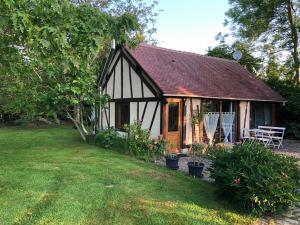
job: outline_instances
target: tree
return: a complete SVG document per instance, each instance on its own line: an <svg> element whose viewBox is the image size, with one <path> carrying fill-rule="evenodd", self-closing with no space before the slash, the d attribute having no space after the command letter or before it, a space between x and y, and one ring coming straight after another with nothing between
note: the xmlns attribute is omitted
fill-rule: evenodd
<svg viewBox="0 0 300 225"><path fill-rule="evenodd" d="M227 44L226 43L221 41L220 45L217 46L213 48L210 47L207 51L207 55L216 57L229 59L233 59L233 53L237 50L241 51L242 53L242 57L239 63L245 67L249 72L257 74L262 65L261 64L261 59L258 58L251 55L250 51L247 45L243 43L239 42L235 42L235 43L231 45Z"/></svg>
<svg viewBox="0 0 300 225"><path fill-rule="evenodd" d="M87 118L86 114L92 106L99 105L104 106L108 98L97 91L95 80L99 67L98 59L103 55L108 41L114 38L118 44L126 44L133 47L139 40L137 34L141 31L136 17L126 12L120 16L112 16L88 4L74 4L67 0L55 1L50 0L12 1L6 0L0 7L1 19L5 17L5 21L1 23L1 50L11 61L0 57L1 81L1 94L4 95L3 108L8 112L17 113L29 119L41 117L57 119L59 113L66 114L78 129L84 141L91 131L86 127Z"/></svg>
<svg viewBox="0 0 300 225"><path fill-rule="evenodd" d="M300 72L299 49L299 6L298 8L299 1L295 0L269 0L265 1L257 0L229 0L231 7L226 14L229 19L225 24L231 24L236 36L242 39L246 39L247 41L262 44L270 44L277 49L274 54L280 51L288 51L291 55L293 59L294 80L298 85L300 82Z"/></svg>
<svg viewBox="0 0 300 225"><path fill-rule="evenodd" d="M102 12L106 12L113 16L120 16L126 13L130 13L136 16L141 27L141 32L140 37L141 41L145 41L153 43L157 43L157 40L153 39L153 35L157 30L155 26L158 14L159 14L159 10L155 9L159 2L156 0L149 1L139 0L111 0L107 1L99 0L71 0L76 4L82 4L86 3L90 4L95 7L99 8Z"/></svg>

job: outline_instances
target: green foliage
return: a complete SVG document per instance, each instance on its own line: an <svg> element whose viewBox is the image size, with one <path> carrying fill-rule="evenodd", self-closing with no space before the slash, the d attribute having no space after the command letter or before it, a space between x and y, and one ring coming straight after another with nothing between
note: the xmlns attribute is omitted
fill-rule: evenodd
<svg viewBox="0 0 300 225"><path fill-rule="evenodd" d="M130 151L130 153L140 159L148 160L154 160L158 157L163 155L166 151L167 145L167 141L164 139L155 139L151 140L149 131L141 128L141 123L136 122L131 125L126 126L125 129L128 133L128 137L126 136L122 136L118 133L116 129L112 127L101 131L96 135L96 144L102 147L109 149L115 149L120 150L124 152L128 150Z"/></svg>
<svg viewBox="0 0 300 225"><path fill-rule="evenodd" d="M205 145L200 143L194 143L192 144L192 148L191 148L193 153L195 154L199 154L201 155L205 152L203 152L205 148Z"/></svg>
<svg viewBox="0 0 300 225"><path fill-rule="evenodd" d="M204 144L198 143L193 143L191 148L193 156L193 161L195 164L196 160L195 161L196 157L196 154L199 154L199 156L202 156L204 152L205 146Z"/></svg>
<svg viewBox="0 0 300 225"><path fill-rule="evenodd" d="M124 152L127 151L128 147L128 141L126 137L123 137L119 135L115 128L111 127L100 131L96 136L95 143L100 146L107 149L114 149L119 150Z"/></svg>
<svg viewBox="0 0 300 225"><path fill-rule="evenodd" d="M126 44L133 46L139 41L138 36L140 28L136 17L128 13L117 16L112 16L89 4L74 4L67 0L58 1L42 0L24 1L13 1L5 0L0 6L1 21L0 26L0 49L1 53L0 60L0 93L5 95L0 98L3 109L7 112L17 113L26 118L46 117L55 119L60 115L70 111L69 118L73 115L72 110L77 107L91 106L97 104L103 106L108 98L99 94L95 82L99 67L99 60L103 59L108 41L114 38L118 44Z"/></svg>
<svg viewBox="0 0 300 225"><path fill-rule="evenodd" d="M135 121L133 124L129 125L125 128L128 133L128 148L131 154L140 159L147 160L145 161L153 160L157 157L161 156L162 155L166 152L167 142L164 140L151 140L150 137L150 133L148 129L144 129L143 130L142 125L139 121Z"/></svg>
<svg viewBox="0 0 300 225"><path fill-rule="evenodd" d="M279 59L284 59L287 52L292 59L292 71L294 78L299 85L299 43L299 8L298 1L290 0L274 0L270 1L250 0L229 0L230 7L226 14L228 19L224 24L230 24L233 31L233 34L237 39L246 41L254 45L259 52L261 52L265 46L272 46L273 49L270 58L274 56Z"/></svg>
<svg viewBox="0 0 300 225"><path fill-rule="evenodd" d="M149 154L151 141L150 138L150 134L149 130L143 129L142 130L142 125L140 122L136 121L133 124L129 125L125 128L128 133L128 145L130 153L138 158L142 159L147 160L150 158Z"/></svg>
<svg viewBox="0 0 300 225"><path fill-rule="evenodd" d="M257 73L257 72L261 67L261 59L252 55L249 46L244 43L238 42L236 42L231 45L226 44L221 42L221 44L220 45L213 48L209 48L207 51L207 55L216 57L221 58L229 59L233 60L233 53L237 50L241 51L243 55L240 61L238 62L242 65L245 66L248 71L252 73Z"/></svg>
<svg viewBox="0 0 300 225"><path fill-rule="evenodd" d="M284 107L282 107L280 114L281 123L287 128L287 137L295 138L300 139L299 135L300 117L300 87L292 82L284 80L281 80L275 77L269 77L265 82L276 91L284 97L287 101Z"/></svg>
<svg viewBox="0 0 300 225"><path fill-rule="evenodd" d="M292 122L288 124L287 125L288 136L289 134L291 138L294 138L300 140L300 123Z"/></svg>
<svg viewBox="0 0 300 225"><path fill-rule="evenodd" d="M234 211L230 204L221 202L215 198L213 185L201 180L196 181L182 173L175 173L153 163L143 163L128 156L114 151L110 151L91 145L82 142L76 130L68 127L46 129L14 129L4 128L0 129L0 178L0 200L1 204L0 211L0 225L17 224L65 224L69 225L78 224L84 225L97 224L151 224L164 225L171 224L176 225L207 224L207 223L223 225L228 224L252 224L256 218Z"/></svg>
<svg viewBox="0 0 300 225"><path fill-rule="evenodd" d="M155 27L158 15L160 10L157 10L156 7L158 5L158 1L154 0L146 0L148 1L140 0L115 0L111 1L95 0L70 0L73 2L78 4L87 3L99 8L101 11L106 12L113 16L120 16L125 13L129 13L136 16L137 19L142 28L141 31L140 38L145 41L155 43L157 42L152 35L157 31L156 27Z"/></svg>
<svg viewBox="0 0 300 225"><path fill-rule="evenodd" d="M194 125L198 124L203 120L204 114L205 113L200 112L196 111L198 112L193 113L192 117L190 119L191 124Z"/></svg>
<svg viewBox="0 0 300 225"><path fill-rule="evenodd" d="M101 147L108 148L112 148L115 142L118 137L118 134L116 130L112 127L110 128L108 128L101 131L96 135L96 141Z"/></svg>
<svg viewBox="0 0 300 225"><path fill-rule="evenodd" d="M259 215L265 213L276 213L299 201L299 193L297 193L299 176L299 169L295 158L279 155L274 153L269 149L257 144L246 144L234 146L232 150L227 150L223 148L213 149L209 149L209 157L212 161L211 177L215 179L215 183L221 196L230 200L244 208L246 210Z"/></svg>
<svg viewBox="0 0 300 225"><path fill-rule="evenodd" d="M150 145L151 147L150 146L150 151L152 155L151 159L152 158L161 156L165 154L167 150L168 142L166 139L160 138L161 139L153 140L152 139L152 144Z"/></svg>

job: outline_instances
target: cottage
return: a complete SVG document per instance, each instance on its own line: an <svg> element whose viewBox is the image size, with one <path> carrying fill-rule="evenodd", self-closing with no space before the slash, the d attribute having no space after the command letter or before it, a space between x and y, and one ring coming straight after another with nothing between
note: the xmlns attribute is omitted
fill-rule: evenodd
<svg viewBox="0 0 300 225"><path fill-rule="evenodd" d="M118 47L112 52L98 81L101 92L112 96L108 107L101 112L100 123L102 128L113 127L121 129L124 124L129 124L136 120L141 121L143 128L150 130L151 137L155 138L161 135L171 143L174 151L178 152L192 143L192 134L195 141L203 142L235 142L239 140L242 128L251 128L260 125L276 125L276 110L286 100L235 61L157 47L146 44L141 44L133 50L123 46ZM191 127L191 116L198 112L204 115L203 122Z"/></svg>

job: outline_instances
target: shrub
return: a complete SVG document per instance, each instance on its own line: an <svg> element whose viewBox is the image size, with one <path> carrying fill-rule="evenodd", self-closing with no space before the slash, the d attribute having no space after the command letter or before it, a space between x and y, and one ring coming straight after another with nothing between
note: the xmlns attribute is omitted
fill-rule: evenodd
<svg viewBox="0 0 300 225"><path fill-rule="evenodd" d="M140 159L147 160L147 161L152 160L156 157L163 154L165 152L166 146L166 142L163 140L151 140L150 137L150 133L148 129L142 129L142 126L140 122L136 121L134 123L126 127L126 129L128 133L128 146L130 153Z"/></svg>
<svg viewBox="0 0 300 225"><path fill-rule="evenodd" d="M297 139L300 140L300 123L292 122L293 123L288 123L287 126L287 134L289 138Z"/></svg>
<svg viewBox="0 0 300 225"><path fill-rule="evenodd" d="M153 140L152 141L152 149L150 149L151 155L152 155L151 157L153 158L161 156L165 154L167 149L168 142L164 139L160 138L161 139Z"/></svg>
<svg viewBox="0 0 300 225"><path fill-rule="evenodd" d="M99 132L96 137L96 142L101 146L105 148L112 148L118 136L117 131L113 128L108 128Z"/></svg>
<svg viewBox="0 0 300 225"><path fill-rule="evenodd" d="M222 196L231 200L242 207L246 210L258 215L265 213L277 213L295 203L299 200L299 193L297 193L299 174L298 166L294 158L281 155L275 154L269 149L257 144L247 144L234 146L232 150L227 150L223 148L213 149L209 150L208 156L212 161L211 177L215 179L215 184L219 193Z"/></svg>
<svg viewBox="0 0 300 225"><path fill-rule="evenodd" d="M127 150L127 142L126 138L122 137L120 137L118 133L115 129L111 127L103 130L99 132L96 136L95 142L102 147L107 148L112 148L120 150Z"/></svg>
<svg viewBox="0 0 300 225"><path fill-rule="evenodd" d="M287 102L285 106L280 108L279 115L279 121L281 125L281 126L285 126L287 128L286 133L286 137L300 139L300 127L299 129L300 124L299 123L295 123L295 121L300 121L300 86L288 80L282 80L275 77L269 77L266 81L269 86L271 87L285 98L286 98Z"/></svg>

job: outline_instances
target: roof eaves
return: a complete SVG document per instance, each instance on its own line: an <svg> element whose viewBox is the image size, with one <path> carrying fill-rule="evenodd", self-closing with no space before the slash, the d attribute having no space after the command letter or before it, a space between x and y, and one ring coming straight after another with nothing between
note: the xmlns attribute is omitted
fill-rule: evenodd
<svg viewBox="0 0 300 225"><path fill-rule="evenodd" d="M235 100L250 101L254 101L271 102L285 103L288 101L284 100L280 101L281 100L275 100L257 99L239 98L235 98L227 97L229 98L224 97L214 96L205 96L195 95L191 95L175 94L169 93L167 94L163 94L164 97L178 97L195 98L199 98L214 99L231 100Z"/></svg>

